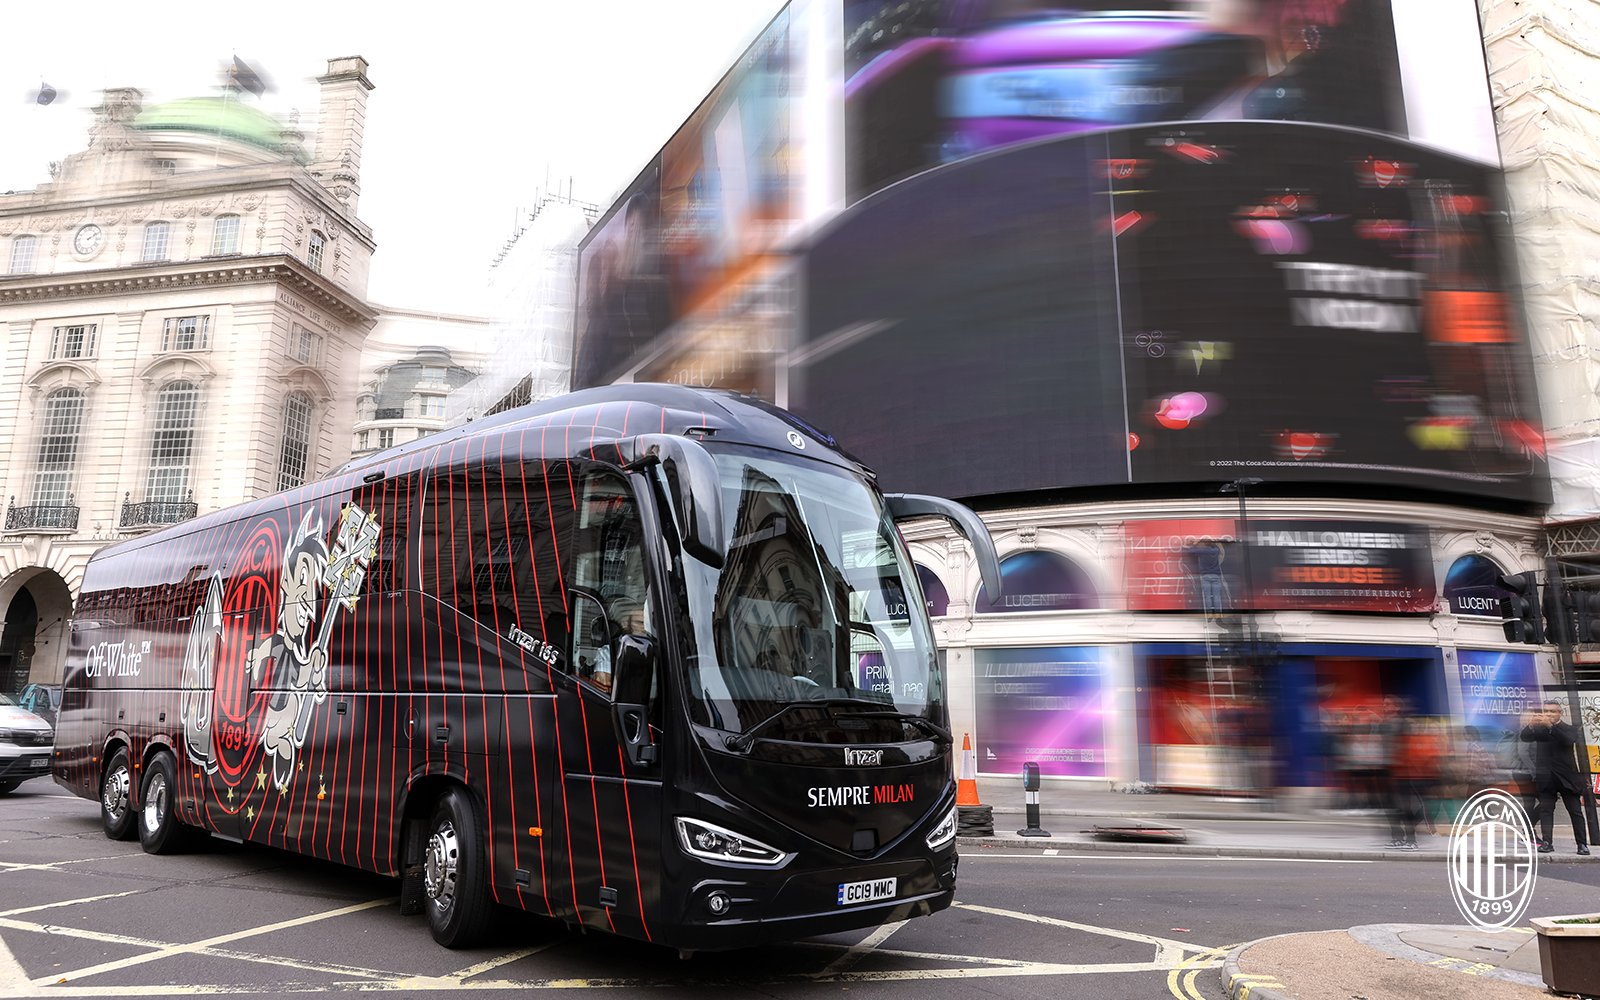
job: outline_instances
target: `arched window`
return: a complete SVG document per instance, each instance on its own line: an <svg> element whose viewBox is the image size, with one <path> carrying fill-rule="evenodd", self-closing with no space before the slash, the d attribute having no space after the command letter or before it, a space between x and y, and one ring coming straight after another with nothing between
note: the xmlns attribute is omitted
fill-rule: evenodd
<svg viewBox="0 0 1600 1000"><path fill-rule="evenodd" d="M199 387L187 381L175 381L162 387L157 395L145 499L154 502L178 502L183 501L188 485L199 400Z"/></svg>
<svg viewBox="0 0 1600 1000"><path fill-rule="evenodd" d="M930 617L941 617L948 614L949 599L947 590L940 578L930 569L919 563L914 567L927 604Z"/></svg>
<svg viewBox="0 0 1600 1000"><path fill-rule="evenodd" d="M215 218L211 251L212 256L232 255L240 253L240 217L232 215L226 215Z"/></svg>
<svg viewBox="0 0 1600 1000"><path fill-rule="evenodd" d="M1499 617L1498 600L1507 594L1497 586L1497 579L1503 571L1495 562L1481 555L1469 554L1454 561L1446 573L1443 590L1451 612L1456 615Z"/></svg>
<svg viewBox="0 0 1600 1000"><path fill-rule="evenodd" d="M64 506L72 493L79 436L84 404L84 395L79 389L63 388L51 392L45 399L42 414L32 503L38 506Z"/></svg>
<svg viewBox="0 0 1600 1000"><path fill-rule="evenodd" d="M14 274L27 274L33 272L35 264L35 255L37 243L37 237L30 235L19 235L13 239L12 244L9 273Z"/></svg>
<svg viewBox="0 0 1600 1000"><path fill-rule="evenodd" d="M1008 556L1000 564L1004 592L998 600L992 600L984 587L980 587L974 606L974 613L981 614L1095 609L1100 606L1098 594L1086 573L1075 562L1049 551L1029 551Z"/></svg>
<svg viewBox="0 0 1600 1000"><path fill-rule="evenodd" d="M301 486L306 480L311 435L312 405L310 397L302 392L293 392L286 397L284 405L284 420L280 454L280 470L278 485L279 491Z"/></svg>
<svg viewBox="0 0 1600 1000"><path fill-rule="evenodd" d="M169 223L162 221L149 223L145 226L144 233L142 258L143 262L156 262L169 260Z"/></svg>
<svg viewBox="0 0 1600 1000"><path fill-rule="evenodd" d="M324 236L320 231L312 230L309 237L307 256L307 263L314 271L321 273L323 269L325 246L326 241Z"/></svg>

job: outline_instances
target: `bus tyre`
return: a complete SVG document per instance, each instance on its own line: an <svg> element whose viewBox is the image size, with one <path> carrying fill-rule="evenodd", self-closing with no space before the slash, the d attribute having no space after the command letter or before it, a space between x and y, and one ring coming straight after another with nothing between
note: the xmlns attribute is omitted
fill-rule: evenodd
<svg viewBox="0 0 1600 1000"><path fill-rule="evenodd" d="M174 853L181 845L182 837L181 826L175 815L175 802L177 787L175 764L170 754L162 752L153 756L146 767L138 811L138 835L143 851L152 854Z"/></svg>
<svg viewBox="0 0 1600 1000"><path fill-rule="evenodd" d="M103 830L108 838L114 840L126 840L133 835L136 816L131 804L131 771L128 754L125 748L118 748L105 767L101 788L101 815Z"/></svg>
<svg viewBox="0 0 1600 1000"><path fill-rule="evenodd" d="M423 864L425 907L433 937L441 945L451 948L471 947L485 935L492 912L490 903L482 827L469 793L463 787L453 786L443 793L434 807L423 847Z"/></svg>

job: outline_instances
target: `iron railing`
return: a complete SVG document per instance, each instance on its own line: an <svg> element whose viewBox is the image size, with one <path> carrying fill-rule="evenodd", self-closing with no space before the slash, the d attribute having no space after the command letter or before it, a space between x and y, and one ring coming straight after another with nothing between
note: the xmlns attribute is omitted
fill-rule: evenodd
<svg viewBox="0 0 1600 1000"><path fill-rule="evenodd" d="M183 501L153 501L131 502L131 494L125 494L125 500L122 506L119 527L124 529L174 524L196 517L198 509L191 490Z"/></svg>
<svg viewBox="0 0 1600 1000"><path fill-rule="evenodd" d="M65 504L40 504L17 506L14 495L10 499L6 514L5 531L58 530L77 530L79 519L79 508L75 503L75 496L70 493Z"/></svg>

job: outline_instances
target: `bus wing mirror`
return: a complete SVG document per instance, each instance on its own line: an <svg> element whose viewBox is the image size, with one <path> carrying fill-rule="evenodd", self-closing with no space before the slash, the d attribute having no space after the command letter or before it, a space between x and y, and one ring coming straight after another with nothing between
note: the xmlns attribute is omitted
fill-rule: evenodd
<svg viewBox="0 0 1600 1000"><path fill-rule="evenodd" d="M927 517L938 517L947 521L972 544L984 587L991 600L999 599L1002 582L997 553L987 527L971 509L944 498L923 495L901 494L889 494L884 497L890 517L897 523Z"/></svg>
<svg viewBox="0 0 1600 1000"><path fill-rule="evenodd" d="M655 764L657 753L649 728L649 705L657 658L654 642L646 636L624 635L619 639L613 670L614 721L619 742L630 763L638 767Z"/></svg>
<svg viewBox="0 0 1600 1000"><path fill-rule="evenodd" d="M654 455L660 462L674 504L676 524L685 549L708 564L720 568L726 559L722 541L722 517L720 482L715 460L696 440L661 433L640 436L636 441L636 461Z"/></svg>

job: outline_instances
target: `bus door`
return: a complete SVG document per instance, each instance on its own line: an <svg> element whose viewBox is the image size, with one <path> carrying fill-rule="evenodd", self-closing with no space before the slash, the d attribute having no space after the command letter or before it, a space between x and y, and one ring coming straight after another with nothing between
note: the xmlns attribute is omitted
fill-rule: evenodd
<svg viewBox="0 0 1600 1000"><path fill-rule="evenodd" d="M631 761L623 749L613 695L612 672L624 636L655 637L658 631L646 560L645 534L638 506L626 480L617 472L592 466L581 481L571 560L568 566L571 646L557 691L566 809L572 856L575 897L584 923L648 937L651 912L659 895L662 824L661 761ZM649 721L660 723L660 658L650 685Z"/></svg>

